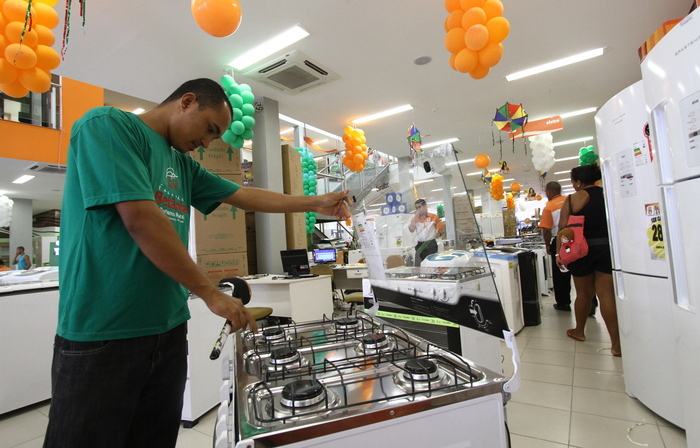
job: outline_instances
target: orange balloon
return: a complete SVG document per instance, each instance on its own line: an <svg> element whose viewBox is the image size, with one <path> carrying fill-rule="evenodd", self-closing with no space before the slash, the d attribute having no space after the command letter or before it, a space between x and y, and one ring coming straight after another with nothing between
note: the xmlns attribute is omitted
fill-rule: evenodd
<svg viewBox="0 0 700 448"><path fill-rule="evenodd" d="M491 19L486 23L486 27L488 31L488 43L499 43L506 39L509 33L510 29L510 25L507 19L503 17L496 17Z"/></svg>
<svg viewBox="0 0 700 448"><path fill-rule="evenodd" d="M451 52L449 60L449 64L452 69L456 71L458 71L455 64L456 57L457 55ZM2 37L1 35L0 37Z"/></svg>
<svg viewBox="0 0 700 448"><path fill-rule="evenodd" d="M231 35L238 29L242 17L241 8L238 0L192 0L191 5L192 14L196 22L202 30L215 37L226 37Z"/></svg>
<svg viewBox="0 0 700 448"><path fill-rule="evenodd" d="M541 199L542 201L542 196L538 194L537 196L536 194L536 200L540 201Z"/></svg>
<svg viewBox="0 0 700 448"><path fill-rule="evenodd" d="M357 165L364 163L364 158L361 153L354 155L353 160Z"/></svg>
<svg viewBox="0 0 700 448"><path fill-rule="evenodd" d="M483 25L487 22L486 14L483 9L478 7L474 7L464 12L461 21L461 27L466 30L469 30L470 27L477 24Z"/></svg>
<svg viewBox="0 0 700 448"><path fill-rule="evenodd" d="M502 16L504 11L504 6L500 0L487 0L484 2L483 9L486 12L487 20L493 19L491 18Z"/></svg>
<svg viewBox="0 0 700 448"><path fill-rule="evenodd" d="M59 22L59 17L57 12L50 6L44 3L37 2L33 2L33 6L36 10L37 14L35 23L38 24L43 25L51 29L55 28Z"/></svg>
<svg viewBox="0 0 700 448"><path fill-rule="evenodd" d="M457 9L460 9L460 0L445 0L445 7L447 11L451 13Z"/></svg>
<svg viewBox="0 0 700 448"><path fill-rule="evenodd" d="M2 11L5 17L8 22L17 21L24 22L28 6L28 2L21 0L6 0L2 5ZM36 18L36 11L33 5L30 11L32 19Z"/></svg>
<svg viewBox="0 0 700 448"><path fill-rule="evenodd" d="M475 157L474 163L477 168L484 169L490 164L490 157L486 154L480 154Z"/></svg>
<svg viewBox="0 0 700 448"><path fill-rule="evenodd" d="M446 30L448 31L455 28L460 28L461 26L464 13L461 9L459 9L450 13L450 14L446 20Z"/></svg>
<svg viewBox="0 0 700 448"><path fill-rule="evenodd" d="M5 57L11 64L20 69L28 69L33 67L36 65L37 59L36 53L32 49L25 45L21 45L17 43L10 43L5 50Z"/></svg>
<svg viewBox="0 0 700 448"><path fill-rule="evenodd" d="M48 46L44 45L36 45L35 51L37 58L36 67L40 69L47 70L53 70L57 68L60 64L60 55L52 48Z"/></svg>
<svg viewBox="0 0 700 448"><path fill-rule="evenodd" d="M467 48L474 51L478 51L482 49L488 43L489 37L487 28L483 25L474 25L466 31L465 38L465 43Z"/></svg>
<svg viewBox="0 0 700 448"><path fill-rule="evenodd" d="M14 21L8 24L5 29L5 35L9 43L21 43L30 47L35 47L38 42L38 33L32 29L27 25L25 30L25 22ZM24 32L24 36L22 36L23 30Z"/></svg>
<svg viewBox="0 0 700 448"><path fill-rule="evenodd" d="M3 57L5 49L10 42L7 39L4 35L5 34L0 34L0 57ZM1 13L0 15L1 17Z"/></svg>
<svg viewBox="0 0 700 448"><path fill-rule="evenodd" d="M517 182L513 182L510 187L511 191L516 192L516 193L520 191L521 187L521 185Z"/></svg>
<svg viewBox="0 0 700 448"><path fill-rule="evenodd" d="M6 84L0 84L0 90L9 96L16 98L21 98L27 95L29 91L18 81L20 80L15 80L14 82Z"/></svg>
<svg viewBox="0 0 700 448"><path fill-rule="evenodd" d="M451 53L457 53L466 47L465 38L466 33L464 29L460 28L454 28L448 32L445 38L445 48Z"/></svg>
<svg viewBox="0 0 700 448"><path fill-rule="evenodd" d="M8 23L7 18L6 20L4 16L2 13L2 6L3 2L4 1L0 0L0 30L4 30ZM2 35L1 31L0 34L1 35Z"/></svg>
<svg viewBox="0 0 700 448"><path fill-rule="evenodd" d="M47 71L35 67L27 70L20 70L19 73L18 78L21 84L30 91L38 93L42 93L51 89L51 74Z"/></svg>
<svg viewBox="0 0 700 448"><path fill-rule="evenodd" d="M484 67L492 67L498 64L501 59L503 54L504 48L502 44L495 44L489 43L482 49L478 53L478 64Z"/></svg>
<svg viewBox="0 0 700 448"><path fill-rule="evenodd" d="M481 79L488 75L489 71L490 73L490 68L477 65L471 72L469 72L470 76L475 79Z"/></svg>
<svg viewBox="0 0 700 448"><path fill-rule="evenodd" d="M455 60L455 64L456 70L462 73L467 73L474 69L477 64L477 53L467 48L464 48L457 54Z"/></svg>
<svg viewBox="0 0 700 448"><path fill-rule="evenodd" d="M4 58L0 58L0 84L9 84L13 82L17 79L18 74L18 70Z"/></svg>
<svg viewBox="0 0 700 448"><path fill-rule="evenodd" d="M51 46L55 43L55 37L52 31L47 27L43 25L37 25L39 24L33 26L33 30L37 33L38 37L38 44L44 45Z"/></svg>
<svg viewBox="0 0 700 448"><path fill-rule="evenodd" d="M460 7L465 11L466 11L471 8L476 7L482 7L484 3L484 0L460 0Z"/></svg>
<svg viewBox="0 0 700 448"><path fill-rule="evenodd" d="M54 7L58 2L58 0L34 0L35 3L42 3L47 5L51 7Z"/></svg>

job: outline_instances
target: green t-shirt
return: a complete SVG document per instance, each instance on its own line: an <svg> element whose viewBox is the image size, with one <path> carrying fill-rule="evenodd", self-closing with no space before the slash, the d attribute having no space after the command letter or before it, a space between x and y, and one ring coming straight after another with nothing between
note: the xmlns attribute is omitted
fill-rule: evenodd
<svg viewBox="0 0 700 448"><path fill-rule="evenodd" d="M60 241L60 289L58 335L70 340L87 341L118 339L158 334L169 330L189 319L186 289L156 267L141 251L126 229L114 205L119 202L135 200L154 200L175 227L180 237L174 244L187 244L191 206L206 214L214 210L221 200L237 191L238 185L206 171L192 158L171 148L168 142L133 114L109 107L99 107L89 111L73 125L71 136L62 210Z"/></svg>

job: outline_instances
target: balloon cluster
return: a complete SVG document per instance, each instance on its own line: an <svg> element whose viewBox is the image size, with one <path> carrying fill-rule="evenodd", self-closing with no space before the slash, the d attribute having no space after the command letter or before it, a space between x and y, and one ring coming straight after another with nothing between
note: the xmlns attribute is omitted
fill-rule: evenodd
<svg viewBox="0 0 700 448"><path fill-rule="evenodd" d="M512 193L507 193L506 196L506 206L508 210L514 210L515 208L515 201Z"/></svg>
<svg viewBox="0 0 700 448"><path fill-rule="evenodd" d="M534 168L539 171L546 172L555 164L555 154L552 135L550 132L546 134L541 134L529 137L530 145L532 152L532 160Z"/></svg>
<svg viewBox="0 0 700 448"><path fill-rule="evenodd" d="M498 64L502 57L504 49L501 42L506 39L510 31L510 23L502 16L504 9L501 0L445 0L445 6L449 15L445 22L445 29L447 33L445 40L445 47L451 53L450 62L451 68L462 73L469 73L472 78L477 79L483 78L489 73L490 68Z"/></svg>
<svg viewBox="0 0 700 448"><path fill-rule="evenodd" d="M346 126L342 137L346 150L342 161L345 166L352 171L358 172L364 170L368 156L368 148L366 144L366 138L362 129Z"/></svg>
<svg viewBox="0 0 700 448"><path fill-rule="evenodd" d="M55 38L51 29L57 27L59 20L58 13L52 8L58 0L33 0L30 9L29 2L22 0L6 0L0 2L1 9L0 16L0 90L9 96L18 98L26 96L30 92L42 93L51 89L51 71L60 65L60 55L50 47L54 44Z"/></svg>
<svg viewBox="0 0 700 448"><path fill-rule="evenodd" d="M490 163L490 157L486 154L481 153L477 155L474 160L474 163L476 167L482 169L486 169Z"/></svg>
<svg viewBox="0 0 700 448"><path fill-rule="evenodd" d="M579 153L579 166L591 164L597 161L600 157L595 153L595 149L592 145L590 146L580 148Z"/></svg>
<svg viewBox="0 0 700 448"><path fill-rule="evenodd" d="M13 205L13 201L6 196L2 195L4 196L0 196L0 227L9 227L11 223Z"/></svg>
<svg viewBox="0 0 700 448"><path fill-rule="evenodd" d="M313 157L313 156L307 148L294 148L301 154L302 170L302 175L304 195L309 196L314 196L317 192L317 165ZM306 230L308 234L313 234L317 216L316 212L305 212L306 226Z"/></svg>
<svg viewBox="0 0 700 448"><path fill-rule="evenodd" d="M202 30L215 37L226 37L232 34L238 29L242 17L241 8L238 0L191 0L191 11L196 22Z"/></svg>
<svg viewBox="0 0 700 448"><path fill-rule="evenodd" d="M503 186L503 176L498 174L494 174L490 186L490 191L491 197L495 200L502 200L505 196Z"/></svg>
<svg viewBox="0 0 700 448"><path fill-rule="evenodd" d="M228 97L233 109L233 116L232 121L229 127L222 136L222 139L237 149L241 148L246 140L251 140L254 134L252 129L255 124L255 119L253 116L255 112L254 97L251 87L246 84L237 84L232 76L228 75L223 75L221 79L221 84L227 93Z"/></svg>

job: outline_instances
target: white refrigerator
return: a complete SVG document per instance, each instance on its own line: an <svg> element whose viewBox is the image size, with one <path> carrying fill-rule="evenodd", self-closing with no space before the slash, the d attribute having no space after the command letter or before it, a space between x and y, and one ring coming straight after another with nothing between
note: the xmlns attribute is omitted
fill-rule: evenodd
<svg viewBox="0 0 700 448"><path fill-rule="evenodd" d="M700 10L695 10L679 23L655 46L642 63L642 76L647 107L651 122L652 143L658 156L657 173L663 205L664 240L669 261L674 299L672 305L675 344L680 374L678 379L683 392L688 447L700 447L700 345L700 214L698 196L700 192Z"/></svg>
<svg viewBox="0 0 700 448"><path fill-rule="evenodd" d="M669 266L664 248L660 196L654 167L657 161L652 151L642 80L612 97L598 112L595 119L612 252L613 276L622 349L626 391L659 415L679 426L684 427L682 392L679 382L668 379L680 377L676 357L672 310L673 298Z"/></svg>

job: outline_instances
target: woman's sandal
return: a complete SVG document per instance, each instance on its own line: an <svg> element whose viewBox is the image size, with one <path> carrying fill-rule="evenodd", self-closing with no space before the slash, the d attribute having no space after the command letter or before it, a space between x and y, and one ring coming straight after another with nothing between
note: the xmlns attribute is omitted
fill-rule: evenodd
<svg viewBox="0 0 700 448"><path fill-rule="evenodd" d="M585 337L581 338L574 335L573 333L574 329L570 329L566 330L566 335L574 340L582 342L586 340L586 338Z"/></svg>

